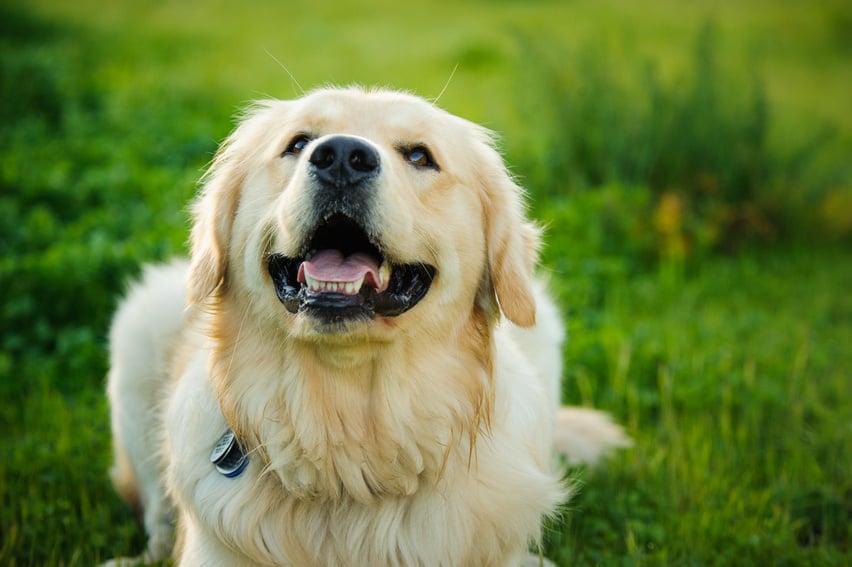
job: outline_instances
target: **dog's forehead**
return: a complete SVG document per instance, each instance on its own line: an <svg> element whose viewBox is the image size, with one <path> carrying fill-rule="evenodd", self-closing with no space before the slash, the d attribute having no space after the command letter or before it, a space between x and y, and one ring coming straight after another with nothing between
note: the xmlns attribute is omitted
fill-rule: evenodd
<svg viewBox="0 0 852 567"><path fill-rule="evenodd" d="M454 117L423 99L412 95L390 91L366 91L358 89L330 89L312 93L295 102L291 118L299 128L311 130L316 134L347 133L371 138L384 137L394 138L428 136L434 132L455 129Z"/></svg>

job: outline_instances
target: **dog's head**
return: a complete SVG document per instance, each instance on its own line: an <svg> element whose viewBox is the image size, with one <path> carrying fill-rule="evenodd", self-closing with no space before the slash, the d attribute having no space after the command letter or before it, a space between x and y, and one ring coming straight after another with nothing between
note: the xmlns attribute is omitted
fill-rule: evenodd
<svg viewBox="0 0 852 567"><path fill-rule="evenodd" d="M231 294L249 298L243 309L287 329L288 334L324 341L339 336L381 338L410 323L418 328L445 325L447 317L475 309L495 317L499 308L516 325L532 326L536 314L530 283L538 245L538 230L524 219L521 189L511 179L486 130L443 111L417 97L394 92L354 89L323 89L295 101L265 101L249 112L219 151L194 208L190 297L197 303Z"/></svg>

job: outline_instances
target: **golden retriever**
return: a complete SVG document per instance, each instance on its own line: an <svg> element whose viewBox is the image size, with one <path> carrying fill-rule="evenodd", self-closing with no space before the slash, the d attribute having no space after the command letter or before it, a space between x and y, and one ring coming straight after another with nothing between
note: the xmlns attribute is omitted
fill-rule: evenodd
<svg viewBox="0 0 852 567"><path fill-rule="evenodd" d="M534 275L540 231L525 218L522 191L509 175L486 130L409 94L351 88L319 90L295 101L263 101L250 110L218 152L194 206L190 261L149 267L121 305L112 326L109 384L115 456L112 478L120 494L139 507L148 536L147 560L173 556L181 566L519 566L539 536L542 519L553 514L568 492L553 452L556 444L573 462L590 462L629 441L604 413L558 408L562 327L557 309Z"/></svg>

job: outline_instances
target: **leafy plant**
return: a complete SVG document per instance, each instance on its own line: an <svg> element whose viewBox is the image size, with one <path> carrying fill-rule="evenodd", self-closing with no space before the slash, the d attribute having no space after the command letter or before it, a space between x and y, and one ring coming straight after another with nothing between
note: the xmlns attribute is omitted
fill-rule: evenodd
<svg viewBox="0 0 852 567"><path fill-rule="evenodd" d="M100 383L104 372L103 337L116 299L143 258L156 259L182 253L185 236L185 217L181 206L192 194L198 174L215 149L216 141L209 118L179 92L163 93L152 102L139 99L105 99L97 82L93 80L98 64L86 40L68 30L41 24L16 11L3 14L4 26L30 31L0 37L0 82L3 86L5 116L0 136L4 150L0 156L0 283L5 298L0 310L0 325L4 330L0 345L14 367L34 365L58 374L75 376L62 384L73 391L83 385ZM169 128L169 144L163 144L162 129L171 119L183 129Z"/></svg>
<svg viewBox="0 0 852 567"><path fill-rule="evenodd" d="M661 80L650 63L632 72L624 60L617 66L594 46L580 52L554 48L549 37L547 46L524 35L519 36L521 51L518 83L526 87L518 93L525 117L540 119L529 129L536 139L524 139L524 148L534 149L521 154L519 168L538 198L560 198L615 185L648 188L654 197L638 212L657 233L657 238L646 241L647 251L659 257L676 258L735 248L746 242L764 242L801 233L814 225L814 216L831 183L813 172L813 166L832 140L822 129L788 154L770 144L769 135L773 113L759 74L752 70L750 80L743 80L719 61L718 37L710 24L696 38L691 64L681 78L668 82ZM850 179L843 163L834 163L830 179ZM810 207L800 206L805 197Z"/></svg>

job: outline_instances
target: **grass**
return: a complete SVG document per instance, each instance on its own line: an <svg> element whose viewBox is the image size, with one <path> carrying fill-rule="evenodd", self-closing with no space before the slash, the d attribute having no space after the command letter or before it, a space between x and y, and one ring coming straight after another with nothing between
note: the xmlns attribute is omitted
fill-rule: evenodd
<svg viewBox="0 0 852 567"><path fill-rule="evenodd" d="M503 133L508 158L533 193L532 213L549 225L545 263L570 322L563 399L608 409L626 424L637 445L596 471L578 470L584 489L546 533L545 550L561 565L844 565L849 563L852 517L851 397L852 273L849 244L852 233L852 115L845 96L852 90L852 13L846 3L828 1L801 11L790 2L675 3L573 2L314 5L296 10L270 2L211 6L198 3L64 3L36 0L26 8L0 7L0 250L0 432L0 565L87 565L140 550L144 538L105 477L109 459L108 412L102 390L106 367L105 334L116 300L141 263L183 253L187 227L184 206L238 105L261 95L296 96L300 89L271 56L281 60L305 88L325 82L387 84L435 97L459 64L440 104ZM722 247L717 234L732 234L719 211L744 201L779 225L774 241L752 231ZM708 193L696 168L719 180L719 193ZM657 152L654 162L636 161L635 149ZM663 99L662 114L648 113L655 92ZM684 144L652 145L675 132Z"/></svg>
<svg viewBox="0 0 852 567"><path fill-rule="evenodd" d="M850 462L849 345L852 301L838 292L851 282L852 269L825 270L827 264L844 261L845 252L785 251L710 261L684 280L667 274L611 275L559 279L565 304L578 306L571 314L572 341L567 346L566 398L613 409L637 435L637 447L590 477L555 544L566 564L810 564L842 564L848 557L851 484L848 473Z"/></svg>

